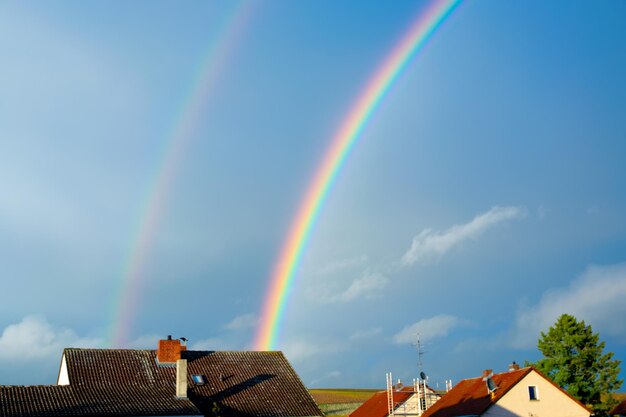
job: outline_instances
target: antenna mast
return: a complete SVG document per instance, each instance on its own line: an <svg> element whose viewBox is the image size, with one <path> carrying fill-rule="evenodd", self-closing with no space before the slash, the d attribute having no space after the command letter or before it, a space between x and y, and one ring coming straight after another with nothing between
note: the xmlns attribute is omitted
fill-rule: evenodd
<svg viewBox="0 0 626 417"><path fill-rule="evenodd" d="M422 356L424 354L422 342L421 341L419 331L416 334L416 342L412 345L416 348L418 356L419 379L417 381L416 388L416 392L418 399L418 417L427 409L427 403L426 399L427 395L427 384L426 386L427 377L423 370Z"/></svg>
<svg viewBox="0 0 626 417"><path fill-rule="evenodd" d="M422 357L424 353L423 348L423 346L420 339L420 335L418 331L416 334L416 342L412 345L416 348L418 356L418 363L417 363L420 374L423 372L423 368Z"/></svg>

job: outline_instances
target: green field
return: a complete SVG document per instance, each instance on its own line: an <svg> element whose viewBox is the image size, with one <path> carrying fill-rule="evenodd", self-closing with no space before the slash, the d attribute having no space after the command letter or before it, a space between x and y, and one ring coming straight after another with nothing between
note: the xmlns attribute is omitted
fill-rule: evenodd
<svg viewBox="0 0 626 417"><path fill-rule="evenodd" d="M326 416L341 417L348 415L379 390L373 389L310 389L309 391Z"/></svg>

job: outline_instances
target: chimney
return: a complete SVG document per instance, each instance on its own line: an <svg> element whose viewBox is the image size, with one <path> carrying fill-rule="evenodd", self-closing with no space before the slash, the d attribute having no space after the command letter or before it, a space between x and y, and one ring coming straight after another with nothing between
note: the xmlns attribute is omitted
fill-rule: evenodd
<svg viewBox="0 0 626 417"><path fill-rule="evenodd" d="M182 399L187 399L187 359L178 359L176 362L176 394L177 398Z"/></svg>
<svg viewBox="0 0 626 417"><path fill-rule="evenodd" d="M159 340L157 350L157 364L160 366L170 367L174 367L179 359L181 359L181 352L186 350L186 346L182 345L178 339L172 340L171 336L170 334L166 340Z"/></svg>
<svg viewBox="0 0 626 417"><path fill-rule="evenodd" d="M520 369L519 363L518 365L514 360L511 364L509 364L508 370L511 371L515 371Z"/></svg>
<svg viewBox="0 0 626 417"><path fill-rule="evenodd" d="M403 387L403 383L402 385L400 378L398 378L397 383L395 387L396 392L397 391L400 391Z"/></svg>

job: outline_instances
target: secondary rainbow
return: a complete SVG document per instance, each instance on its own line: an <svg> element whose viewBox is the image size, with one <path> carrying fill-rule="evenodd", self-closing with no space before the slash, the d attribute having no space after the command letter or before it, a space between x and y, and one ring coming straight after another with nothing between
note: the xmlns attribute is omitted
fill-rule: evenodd
<svg viewBox="0 0 626 417"><path fill-rule="evenodd" d="M170 130L163 136L159 148L157 163L138 218L137 228L133 231L130 248L125 260L118 293L114 296L112 310L113 319L107 344L114 347L123 347L127 346L137 312L141 307L140 295L142 291L146 266L149 256L170 191L180 164L199 120L217 77L220 73L242 32L245 23L253 8L253 2L243 1L235 4L217 25L208 25L216 28L202 59L179 105Z"/></svg>
<svg viewBox="0 0 626 417"><path fill-rule="evenodd" d="M275 266L266 295L254 344L256 350L275 350L287 302L303 252L321 208L340 169L370 118L399 75L434 32L439 27L458 5L461 0L437 0L430 3L425 11L420 13L408 31L402 38L368 83L335 134L326 153L311 182L297 212Z"/></svg>

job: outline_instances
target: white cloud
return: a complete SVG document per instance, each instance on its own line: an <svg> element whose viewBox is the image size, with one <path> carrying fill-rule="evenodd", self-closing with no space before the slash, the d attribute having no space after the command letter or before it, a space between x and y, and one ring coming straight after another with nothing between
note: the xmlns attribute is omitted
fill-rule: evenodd
<svg viewBox="0 0 626 417"><path fill-rule="evenodd" d="M7 326L0 337L0 360L28 360L53 357L60 358L63 349L67 347L96 347L102 345L101 339L80 337L72 330L64 328L56 328L47 322L45 318L38 316L27 316L19 323Z"/></svg>
<svg viewBox="0 0 626 417"><path fill-rule="evenodd" d="M224 325L224 329L231 330L239 330L243 329L252 328L256 326L258 322L257 315L250 313L238 316L233 319L228 323Z"/></svg>
<svg viewBox="0 0 626 417"><path fill-rule="evenodd" d="M150 335L144 335L140 336L129 343L129 347L133 349L156 349L158 344L159 340L163 339L163 335L152 334Z"/></svg>
<svg viewBox="0 0 626 417"><path fill-rule="evenodd" d="M339 300L345 302L350 301L356 298L361 297L371 298L380 290L386 286L388 282L388 278L379 273L371 273L364 276L353 281L349 287L343 293L339 294Z"/></svg>
<svg viewBox="0 0 626 417"><path fill-rule="evenodd" d="M326 294L318 297L318 300L329 303L334 303L338 302L343 303L351 301L360 298L372 298L378 296L381 290L387 286L389 279L380 273L375 272L373 273L368 273L359 278L356 279L343 291L332 294Z"/></svg>
<svg viewBox="0 0 626 417"><path fill-rule="evenodd" d="M523 310L518 315L511 335L508 339L511 347L523 349L535 347L541 331L547 331L563 313L570 314L592 326L594 331L621 338L626 339L626 327L619 318L626 316L626 302L626 263L608 266L591 266L577 279L572 282L569 287L551 290L545 293L537 305Z"/></svg>
<svg viewBox="0 0 626 417"><path fill-rule="evenodd" d="M408 266L413 264L430 260L436 260L456 246L469 239L475 239L491 227L504 221L515 219L525 218L527 210L522 207L499 207L495 206L487 212L476 216L473 220L466 224L453 226L442 232L431 231L433 229L425 229L418 235L414 237L410 248L403 256L401 262L402 266Z"/></svg>
<svg viewBox="0 0 626 417"><path fill-rule="evenodd" d="M382 329L378 327L377 328L367 329L369 330L358 331L352 334L349 338L349 340L354 341L368 339L375 337L381 334L382 333Z"/></svg>
<svg viewBox="0 0 626 417"><path fill-rule="evenodd" d="M317 274L324 275L332 274L343 270L357 267L362 266L367 262L367 258L365 255L361 255L332 262L325 265L320 268L316 271Z"/></svg>
<svg viewBox="0 0 626 417"><path fill-rule="evenodd" d="M429 341L437 338L444 337L455 327L459 325L459 320L457 317L450 315L440 315L425 319L423 319L410 325L405 326L402 330L393 336L393 341L397 344L408 344L415 343L418 333L421 342Z"/></svg>
<svg viewBox="0 0 626 417"><path fill-rule="evenodd" d="M333 340L318 338L313 339L310 336L305 338L292 338L282 343L282 350L289 361L295 363L301 362L320 356L325 358L329 355L339 352L346 349L346 344L339 340Z"/></svg>
<svg viewBox="0 0 626 417"><path fill-rule="evenodd" d="M218 338L210 338L196 342L192 342L188 349L191 350L203 350L208 351L225 350L229 350L233 348L223 340Z"/></svg>

